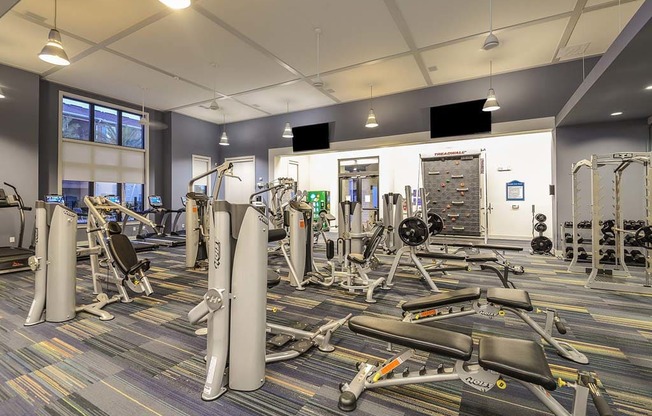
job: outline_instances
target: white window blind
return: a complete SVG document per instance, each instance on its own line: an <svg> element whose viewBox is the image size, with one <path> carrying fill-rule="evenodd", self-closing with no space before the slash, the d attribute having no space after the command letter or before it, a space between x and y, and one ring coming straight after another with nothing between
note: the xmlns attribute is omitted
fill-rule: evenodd
<svg viewBox="0 0 652 416"><path fill-rule="evenodd" d="M64 180L126 183L145 183L145 151L122 147L104 146L87 142L63 140L61 148L62 178Z"/></svg>

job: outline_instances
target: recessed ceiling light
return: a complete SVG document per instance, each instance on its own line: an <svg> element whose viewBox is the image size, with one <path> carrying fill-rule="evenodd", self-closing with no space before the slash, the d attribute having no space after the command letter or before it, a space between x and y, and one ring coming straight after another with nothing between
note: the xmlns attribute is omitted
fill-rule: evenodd
<svg viewBox="0 0 652 416"><path fill-rule="evenodd" d="M614 112L609 115L613 116L619 116L623 114L623 112Z"/></svg>
<svg viewBox="0 0 652 416"><path fill-rule="evenodd" d="M652 90L652 85L650 85L646 87L645 90Z"/></svg>

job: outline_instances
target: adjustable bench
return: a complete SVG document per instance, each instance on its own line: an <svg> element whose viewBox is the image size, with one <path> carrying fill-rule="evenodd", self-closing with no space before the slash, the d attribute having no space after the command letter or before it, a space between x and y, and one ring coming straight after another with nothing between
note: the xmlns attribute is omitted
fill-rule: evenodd
<svg viewBox="0 0 652 416"><path fill-rule="evenodd" d="M376 365L359 363L358 372L351 382L341 384L338 408L344 411L356 410L358 398L367 389L421 383L458 380L479 391L485 392L497 385L501 390L507 386L502 376L514 379L531 391L543 404L557 416L584 416L586 412L586 401L590 392L601 416L610 415L608 406L598 389L595 376L591 373L581 373L575 383L558 382L552 374L542 348L535 341L493 337L481 337L478 348L478 363L469 363L473 350L473 339L469 336L433 327L420 327L410 323L375 317L359 316L348 321L349 329L355 333L403 346L407 349ZM423 368L413 372L407 367L398 375L393 372L414 354L415 349L456 359L455 365L451 367L440 366L436 369ZM574 388L576 393L573 413L568 412L548 392L567 384Z"/></svg>
<svg viewBox="0 0 652 416"><path fill-rule="evenodd" d="M477 314L483 317L491 319L504 316L506 312L512 313L521 319L554 348L560 356L580 364L588 364L588 358L566 342L557 339L552 336L553 324L561 335L566 334L566 330L556 310L552 309L545 309L546 317L545 329L536 322L527 313L535 310L531 302L528 292L518 289L496 288L489 288L486 292L486 302L481 302L481 288L473 287L445 292L408 301L402 304L404 322L423 323ZM459 307L460 303L468 303Z"/></svg>
<svg viewBox="0 0 652 416"><path fill-rule="evenodd" d="M463 252L470 256L475 255L479 255L481 249L491 250L496 258L495 260L487 260L493 262L494 262L508 269L515 274L520 274L524 273L523 267L512 264L508 261L504 255L505 251L519 252L523 251L523 247L492 244L487 244L468 242L459 242L437 241L432 244L442 245L447 253L448 251L448 246L459 247L453 254L457 254Z"/></svg>

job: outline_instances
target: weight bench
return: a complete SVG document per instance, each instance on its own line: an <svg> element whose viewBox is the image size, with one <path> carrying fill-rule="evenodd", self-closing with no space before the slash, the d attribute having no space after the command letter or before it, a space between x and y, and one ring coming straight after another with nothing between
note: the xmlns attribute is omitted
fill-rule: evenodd
<svg viewBox="0 0 652 416"><path fill-rule="evenodd" d="M481 337L478 348L478 363L470 363L473 351L473 339L469 336L433 327L420 327L410 323L365 316L351 318L348 324L351 331L358 334L400 345L408 348L379 364L358 363L358 372L351 382L340 384L339 410L355 411L360 395L368 389L411 384L458 380L483 393L496 386L501 389L507 388L503 376L513 378L528 389L550 410L557 416L585 416L587 400L590 393L601 416L611 415L609 407L597 386L597 379L593 373L580 372L576 381L568 383L554 379L542 348L535 341L495 337ZM407 367L399 374L393 373L397 368L415 354L415 349L455 359L456 363L451 367L440 366L435 369L422 368L413 372ZM572 414L548 393L564 385L575 388L575 400Z"/></svg>
<svg viewBox="0 0 652 416"><path fill-rule="evenodd" d="M522 252L524 247L492 244L479 244L471 242L455 242L451 243L444 241L435 243L435 244L443 246L446 252L448 252L448 246L454 246L459 248L452 254L456 254L463 252L470 256L475 255L479 255L481 249L491 250L496 258L493 260L485 260L487 261L494 262L502 266L516 274L520 274L524 273L523 267L514 265L509 262L504 255L504 251Z"/></svg>
<svg viewBox="0 0 652 416"><path fill-rule="evenodd" d="M127 285L130 289L137 293L145 293L147 296L154 292L144 273L150 269L150 261L146 259L139 260L133 245L127 236L121 233L121 227L115 222L112 221L107 224L107 229L109 233L108 246L112 260L122 275L122 283Z"/></svg>
<svg viewBox="0 0 652 416"><path fill-rule="evenodd" d="M477 287L461 289L415 299L402 304L403 314L403 322L409 322L418 324L478 314L477 315L487 318L504 317L507 312L514 314L528 325L550 345L554 348L559 356L580 364L588 364L588 358L568 343L552 337L553 325L561 335L566 334L566 330L556 310L552 309L538 310L535 312L545 312L546 316L545 329L531 318L528 312L535 311L527 291L517 289L497 288L489 288L486 292L486 301L481 301L481 289ZM460 306L463 302L467 305Z"/></svg>

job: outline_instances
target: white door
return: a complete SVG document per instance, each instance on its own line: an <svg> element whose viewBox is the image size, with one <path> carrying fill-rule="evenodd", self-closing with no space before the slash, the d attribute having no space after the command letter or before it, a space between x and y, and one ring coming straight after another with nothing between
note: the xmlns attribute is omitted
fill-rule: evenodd
<svg viewBox="0 0 652 416"><path fill-rule="evenodd" d="M195 177L201 174L206 172L211 169L211 158L207 156L196 155L192 154L192 177ZM211 180L210 175L195 182L193 191L208 194L211 186Z"/></svg>
<svg viewBox="0 0 652 416"><path fill-rule="evenodd" d="M249 203L249 198L256 190L255 160L255 156L248 156L237 158L226 158L225 161L233 163L233 174L241 179L241 182L234 178L226 177L224 179L225 200L231 203Z"/></svg>

